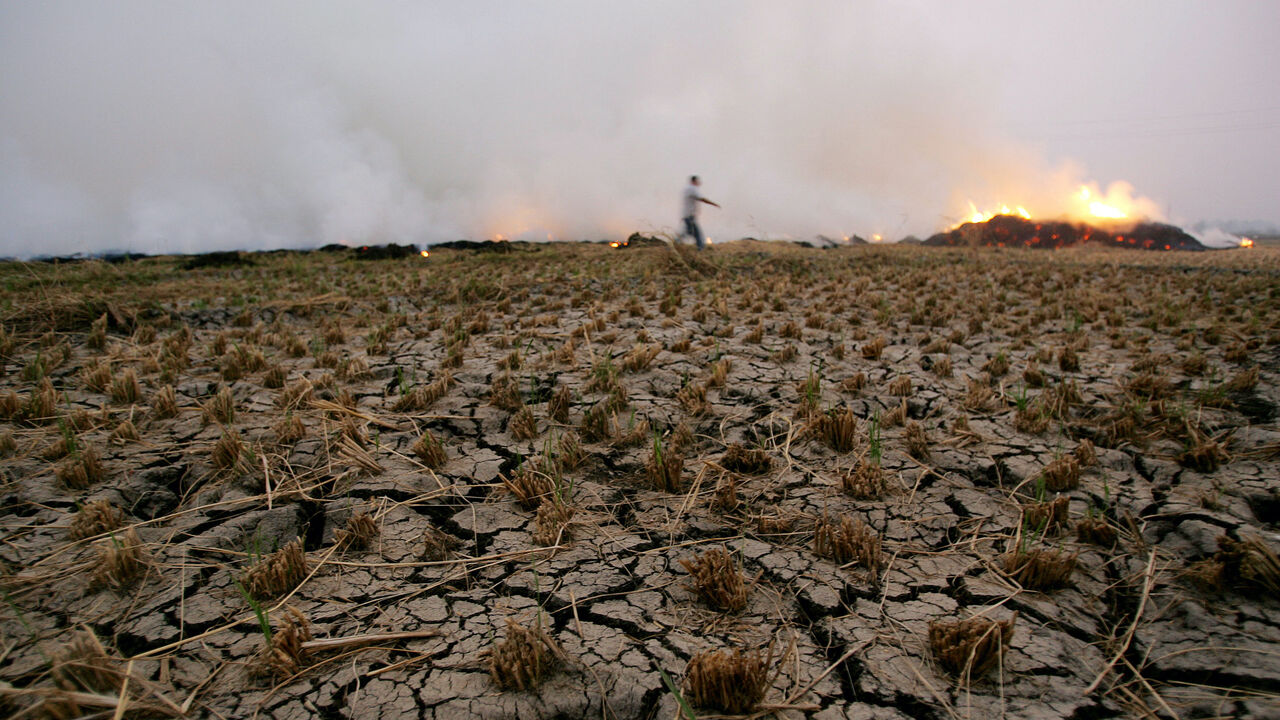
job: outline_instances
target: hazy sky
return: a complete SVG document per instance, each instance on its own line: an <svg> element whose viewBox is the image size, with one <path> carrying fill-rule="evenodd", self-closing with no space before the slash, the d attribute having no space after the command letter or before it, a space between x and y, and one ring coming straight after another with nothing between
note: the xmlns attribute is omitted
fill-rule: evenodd
<svg viewBox="0 0 1280 720"><path fill-rule="evenodd" d="M1280 2L765 2L731 1L382 3L378 2L71 2L0 0L0 256L122 249L151 252L507 237L596 239L677 227L680 189L689 173L702 175L705 193L725 206L705 209L703 226L713 238L928 234L962 218L969 202L1023 204L1037 214L1063 213L1079 184L1128 182L1148 212L1182 223L1212 218L1280 221L1280 80Z"/></svg>

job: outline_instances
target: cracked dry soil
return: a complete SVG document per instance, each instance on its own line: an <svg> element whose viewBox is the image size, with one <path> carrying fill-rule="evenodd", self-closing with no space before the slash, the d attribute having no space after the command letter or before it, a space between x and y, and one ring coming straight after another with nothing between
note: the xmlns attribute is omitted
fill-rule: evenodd
<svg viewBox="0 0 1280 720"><path fill-rule="evenodd" d="M13 298L0 324L0 464L4 621L0 628L0 708L39 716L672 718L680 716L690 658L709 649L762 650L770 662L754 716L896 718L1280 717L1280 564L1280 430L1280 252L1265 250L1192 254L1086 250L1051 252L872 247L818 250L741 241L698 255L662 247L510 246L508 253L444 249L425 259L362 261L326 253L254 255L248 264L185 270L173 259L0 268ZM976 617L1014 621L1012 638L982 675L947 668L930 645L930 625ZM531 689L502 689L490 672L509 620L544 634L547 660ZM706 563L707 591L689 573L714 548L729 552ZM301 555L278 552L299 539ZM445 456L424 451L427 435Z"/></svg>

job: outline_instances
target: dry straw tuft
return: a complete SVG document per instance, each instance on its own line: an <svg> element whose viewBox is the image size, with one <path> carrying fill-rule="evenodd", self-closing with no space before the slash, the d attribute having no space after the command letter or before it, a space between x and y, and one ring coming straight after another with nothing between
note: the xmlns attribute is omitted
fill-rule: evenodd
<svg viewBox="0 0 1280 720"><path fill-rule="evenodd" d="M1053 461L1045 467L1042 473L1046 489L1053 492L1069 491L1078 487L1080 478L1080 464L1074 456L1063 456Z"/></svg>
<svg viewBox="0 0 1280 720"><path fill-rule="evenodd" d="M223 386L212 398L203 405L203 419L206 424L217 423L226 425L234 422L235 416L235 402L229 387Z"/></svg>
<svg viewBox="0 0 1280 720"><path fill-rule="evenodd" d="M869 582L877 582L881 564L881 540L860 518L855 520L843 515L837 519L824 512L815 525L814 551L818 556L829 558L841 565L852 562L867 570Z"/></svg>
<svg viewBox="0 0 1280 720"><path fill-rule="evenodd" d="M1030 504L1022 507L1022 517L1023 527L1034 532L1049 535L1070 529L1069 515L1068 511L1070 498L1066 496L1058 496L1055 500Z"/></svg>
<svg viewBox="0 0 1280 720"><path fill-rule="evenodd" d="M447 460L447 454L441 442L428 431L424 431L422 435L412 446L412 451L428 468L437 469L445 464Z"/></svg>
<svg viewBox="0 0 1280 720"><path fill-rule="evenodd" d="M294 677L306 664L308 654L303 644L312 640L309 621L300 611L290 605L286 605L280 627L275 631L250 668L251 674L257 677L284 679Z"/></svg>
<svg viewBox="0 0 1280 720"><path fill-rule="evenodd" d="M562 541L572 539L571 521L576 509L554 497L546 497L538 507L535 522L535 527L532 538L535 543L542 546L553 546L558 544Z"/></svg>
<svg viewBox="0 0 1280 720"><path fill-rule="evenodd" d="M879 359L883 351L887 344L887 340L882 336L877 336L875 339L862 345L860 349L861 356L866 359Z"/></svg>
<svg viewBox="0 0 1280 720"><path fill-rule="evenodd" d="M259 599L276 597L290 592L300 584L308 572L306 556L301 538L297 538L251 567L243 576L242 584L251 597Z"/></svg>
<svg viewBox="0 0 1280 720"><path fill-rule="evenodd" d="M237 432L229 431L224 428L219 440L215 442L211 452L211 461L215 468L222 470L231 470L236 468L243 453L244 447Z"/></svg>
<svg viewBox="0 0 1280 720"><path fill-rule="evenodd" d="M556 490L551 477L532 466L528 466L515 472L510 478L500 476L504 485L515 498L516 502L523 508L527 510L535 510L542 502L544 498L549 496Z"/></svg>
<svg viewBox="0 0 1280 720"><path fill-rule="evenodd" d="M654 487L662 492L675 493L680 490L684 464L684 457L672 448L663 448L660 440L655 438L653 451L647 463L646 468L648 478Z"/></svg>
<svg viewBox="0 0 1280 720"><path fill-rule="evenodd" d="M105 469L100 460L97 453L93 448L89 447L59 466L55 473L58 480L64 487L74 490L83 490L102 480L105 475Z"/></svg>
<svg viewBox="0 0 1280 720"><path fill-rule="evenodd" d="M890 395L902 397L906 397L911 395L913 391L911 377L907 375L901 375L891 382L889 386L889 391Z"/></svg>
<svg viewBox="0 0 1280 720"><path fill-rule="evenodd" d="M693 592L707 605L713 609L728 612L737 612L746 607L748 588L740 569L732 554L724 548L713 548L703 553L694 560L681 559L680 564L689 572L692 582L685 586Z"/></svg>
<svg viewBox="0 0 1280 720"><path fill-rule="evenodd" d="M119 424L113 431L110 437L112 441L123 443L136 442L140 440L140 435L134 424L131 420L127 419Z"/></svg>
<svg viewBox="0 0 1280 720"><path fill-rule="evenodd" d="M704 651L693 656L688 663L683 684L686 697L695 706L735 715L747 714L754 710L763 699L769 684L768 669L772 662L772 653L765 655L758 649L747 652L736 648L717 651Z"/></svg>
<svg viewBox="0 0 1280 720"><path fill-rule="evenodd" d="M335 539L338 546L342 548L357 549L366 549L379 534L377 523L371 515L364 511L358 511L349 517L344 528L335 531Z"/></svg>
<svg viewBox="0 0 1280 720"><path fill-rule="evenodd" d="M1069 553L1059 549L1036 548L1031 550L1019 548L1002 556L1003 571L1024 588L1035 590L1051 590L1068 585L1078 557L1076 553Z"/></svg>
<svg viewBox="0 0 1280 720"><path fill-rule="evenodd" d="M1016 613L1006 621L995 621L982 617L951 621L935 620L929 623L929 644L935 658L945 671L962 680L977 679L1001 662L1011 642L1017 617Z"/></svg>
<svg viewBox="0 0 1280 720"><path fill-rule="evenodd" d="M129 528L118 536L113 534L98 543L97 548L98 557L95 564L92 584L96 587L111 587L117 589L127 588L135 583L145 574L150 562L144 547L134 528Z"/></svg>
<svg viewBox="0 0 1280 720"><path fill-rule="evenodd" d="M676 397L678 403L689 415L698 416L706 413L710 409L707 400L707 385L691 382L677 392Z"/></svg>
<svg viewBox="0 0 1280 720"><path fill-rule="evenodd" d="M928 460L931 454L930 449L930 444L926 433L921 425L914 421L909 421L905 427L905 438L909 454L918 460Z"/></svg>
<svg viewBox="0 0 1280 720"><path fill-rule="evenodd" d="M1076 533L1078 541L1105 547L1112 547L1117 539L1117 531L1106 522L1105 518L1086 516L1076 523Z"/></svg>
<svg viewBox="0 0 1280 720"><path fill-rule="evenodd" d="M858 434L858 421L852 410L846 406L839 409L832 409L817 416L813 424L815 434L825 444L833 450L839 453L848 453L856 447Z"/></svg>
<svg viewBox="0 0 1280 720"><path fill-rule="evenodd" d="M537 421L531 408L526 405L521 407L511 418L509 425L509 429L514 437L521 440L530 440L535 438L539 435Z"/></svg>
<svg viewBox="0 0 1280 720"><path fill-rule="evenodd" d="M881 426L885 428L897 427L904 424L909 417L907 400L904 398L899 405L885 413L881 418Z"/></svg>
<svg viewBox="0 0 1280 720"><path fill-rule="evenodd" d="M862 500L873 500L882 496L887 490L887 485L882 468L877 464L862 460L854 470L842 472L839 477L843 491L855 499Z"/></svg>
<svg viewBox="0 0 1280 720"><path fill-rule="evenodd" d="M572 402L572 393L567 385L560 385L549 401L547 411L549 417L554 421L558 423L565 424L569 423L569 413Z"/></svg>
<svg viewBox="0 0 1280 720"><path fill-rule="evenodd" d="M763 475L770 471L772 462L767 452L760 448L749 448L737 443L733 443L728 446L720 461L720 465L730 471L747 475Z"/></svg>
<svg viewBox="0 0 1280 720"><path fill-rule="evenodd" d="M272 432L278 444L284 446L292 445L306 436L306 429L299 416L289 413L283 417L272 426Z"/></svg>
<svg viewBox="0 0 1280 720"><path fill-rule="evenodd" d="M554 668L561 651L540 625L533 629L527 628L508 618L506 622L506 639L490 650L489 665L490 675L495 684L504 689L529 690L536 688Z"/></svg>
<svg viewBox="0 0 1280 720"><path fill-rule="evenodd" d="M123 677L111 657L91 629L86 627L72 632L70 638L50 659L53 680L60 689L71 692L83 691L91 693L115 694L119 692ZM66 717L79 716L79 712L73 712ZM54 718L62 716L54 712Z"/></svg>
<svg viewBox="0 0 1280 720"><path fill-rule="evenodd" d="M172 385L167 384L162 387L153 395L151 403L151 412L156 418L163 419L175 417L178 413L176 394Z"/></svg>
<svg viewBox="0 0 1280 720"><path fill-rule="evenodd" d="M89 503L81 507L74 516L69 526L68 537L72 540L80 540L99 535L116 529L122 526L125 520L124 513L105 499L100 499Z"/></svg>

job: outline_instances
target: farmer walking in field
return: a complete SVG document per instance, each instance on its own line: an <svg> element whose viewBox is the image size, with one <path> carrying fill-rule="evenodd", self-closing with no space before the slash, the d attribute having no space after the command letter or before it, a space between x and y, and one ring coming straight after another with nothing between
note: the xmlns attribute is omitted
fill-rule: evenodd
<svg viewBox="0 0 1280 720"><path fill-rule="evenodd" d="M677 239L677 243L687 235L694 237L698 251L705 249L705 239L697 220L700 202L720 208L718 204L702 196L700 192L700 178L696 175L690 177L689 183L683 193L683 216L684 230Z"/></svg>

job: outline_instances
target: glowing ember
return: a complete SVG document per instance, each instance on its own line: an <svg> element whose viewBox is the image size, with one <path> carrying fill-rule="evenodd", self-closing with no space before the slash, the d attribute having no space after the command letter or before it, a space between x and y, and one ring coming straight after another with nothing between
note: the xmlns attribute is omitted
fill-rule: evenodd
<svg viewBox="0 0 1280 720"><path fill-rule="evenodd" d="M1251 239L1246 237L1242 237L1240 243L1239 247L1244 248L1254 248L1254 241Z"/></svg>

